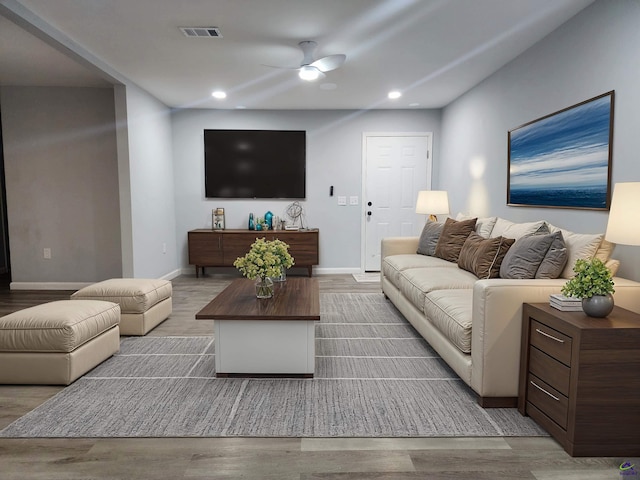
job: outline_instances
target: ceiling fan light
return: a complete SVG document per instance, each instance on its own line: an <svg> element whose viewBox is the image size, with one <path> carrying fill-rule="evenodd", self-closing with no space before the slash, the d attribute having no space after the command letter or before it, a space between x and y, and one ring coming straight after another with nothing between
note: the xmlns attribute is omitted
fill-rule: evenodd
<svg viewBox="0 0 640 480"><path fill-rule="evenodd" d="M299 77L306 81L313 81L319 78L319 70L315 67L308 65L304 65L306 66L301 67L299 71Z"/></svg>

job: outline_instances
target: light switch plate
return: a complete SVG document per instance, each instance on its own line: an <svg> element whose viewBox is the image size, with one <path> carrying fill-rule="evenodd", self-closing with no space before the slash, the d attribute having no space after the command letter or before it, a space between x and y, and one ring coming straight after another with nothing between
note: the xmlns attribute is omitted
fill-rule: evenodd
<svg viewBox="0 0 640 480"><path fill-rule="evenodd" d="M353 206L359 204L359 200L358 196L350 196L349 199L349 204Z"/></svg>
<svg viewBox="0 0 640 480"><path fill-rule="evenodd" d="M347 200L346 196L338 196L338 205L341 206L346 206L347 202Z"/></svg>

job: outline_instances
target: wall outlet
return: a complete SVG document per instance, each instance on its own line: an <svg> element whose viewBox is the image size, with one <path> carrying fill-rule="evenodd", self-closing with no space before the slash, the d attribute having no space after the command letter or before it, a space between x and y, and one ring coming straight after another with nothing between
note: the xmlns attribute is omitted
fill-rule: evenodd
<svg viewBox="0 0 640 480"><path fill-rule="evenodd" d="M349 204L353 206L357 206L359 203L359 197L357 196L350 196L349 199Z"/></svg>
<svg viewBox="0 0 640 480"><path fill-rule="evenodd" d="M52 259L51 248L45 248L44 247L43 252L44 259Z"/></svg>
<svg viewBox="0 0 640 480"><path fill-rule="evenodd" d="M347 204L347 200L346 196L339 196L337 197L338 201L338 205L341 206L346 206Z"/></svg>

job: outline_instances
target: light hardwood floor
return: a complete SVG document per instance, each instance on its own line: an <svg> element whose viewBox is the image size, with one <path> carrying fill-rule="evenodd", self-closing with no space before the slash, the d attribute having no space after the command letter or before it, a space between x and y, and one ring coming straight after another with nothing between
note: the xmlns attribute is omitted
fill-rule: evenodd
<svg viewBox="0 0 640 480"><path fill-rule="evenodd" d="M571 458L550 438L499 438L383 438L379 439L273 438L77 439L0 439L0 480L27 479L110 479L276 479L280 480L423 479L536 479L540 480L571 479L620 479L618 465L629 458ZM174 309L171 317L148 334L156 336L179 335L210 335L213 331L212 321L195 321L194 314L237 276L209 273L203 278L185 275L174 280ZM39 386L0 386L0 430L59 391L61 387ZM0 316L33 305L68 297L71 292L42 292L0 291ZM321 292L380 292L379 283L356 283L351 275L318 275Z"/></svg>

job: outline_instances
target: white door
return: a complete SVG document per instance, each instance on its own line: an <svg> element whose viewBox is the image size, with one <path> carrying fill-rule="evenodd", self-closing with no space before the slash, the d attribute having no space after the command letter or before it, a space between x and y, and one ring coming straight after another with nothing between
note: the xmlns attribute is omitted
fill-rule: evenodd
<svg viewBox="0 0 640 480"><path fill-rule="evenodd" d="M363 137L363 165L364 177L363 184L364 232L363 263L365 271L380 271L381 259L380 253L381 239L385 237L398 236L419 236L425 221L424 215L415 214L415 204L419 190L431 189L431 133L395 133L365 133Z"/></svg>

